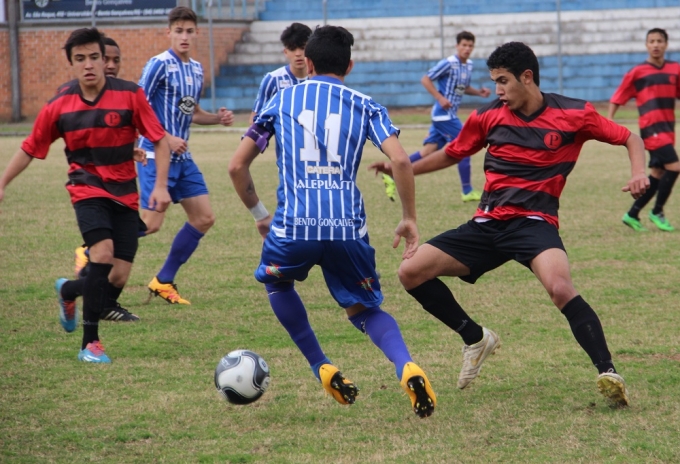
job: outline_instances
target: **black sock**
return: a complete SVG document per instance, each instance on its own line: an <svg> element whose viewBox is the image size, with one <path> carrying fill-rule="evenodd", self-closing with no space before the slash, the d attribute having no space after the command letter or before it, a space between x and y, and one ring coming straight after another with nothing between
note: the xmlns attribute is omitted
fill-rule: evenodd
<svg viewBox="0 0 680 464"><path fill-rule="evenodd" d="M83 291L83 333L82 350L89 343L99 339L98 330L98 324L100 316L106 302L109 288L108 276L112 268L111 264L94 263L90 261L90 271L85 279Z"/></svg>
<svg viewBox="0 0 680 464"><path fill-rule="evenodd" d="M72 301L83 294L84 279L78 279L65 282L61 288L61 295L64 300L68 301Z"/></svg>
<svg viewBox="0 0 680 464"><path fill-rule="evenodd" d="M436 278L425 282L416 288L406 291L410 294L422 305L424 309L460 335L466 345L472 345L482 340L483 336L482 327L475 323L466 313L456 300L448 287L440 280Z"/></svg>
<svg viewBox="0 0 680 464"><path fill-rule="evenodd" d="M123 288L119 288L109 282L108 295L108 301L106 305L105 304L105 309L107 309L116 307L118 298L122 292Z"/></svg>
<svg viewBox="0 0 680 464"><path fill-rule="evenodd" d="M642 208L647 205L657 192L659 188L659 179L656 178L650 175L649 177L650 185L649 189L641 196L637 199L635 201L632 206L628 212L628 215L632 218L639 219L639 213Z"/></svg>
<svg viewBox="0 0 680 464"><path fill-rule="evenodd" d="M575 297L566 304L562 310L562 312L569 322L572 331L578 343L588 354L599 373L608 372L616 372L606 342L602 326L598 317L594 311L586 301L580 295Z"/></svg>
<svg viewBox="0 0 680 464"><path fill-rule="evenodd" d="M664 206L670 195L679 173L675 171L669 171L667 170L662 176L658 184L658 191L655 205L652 211L653 214L657 215L663 211Z"/></svg>

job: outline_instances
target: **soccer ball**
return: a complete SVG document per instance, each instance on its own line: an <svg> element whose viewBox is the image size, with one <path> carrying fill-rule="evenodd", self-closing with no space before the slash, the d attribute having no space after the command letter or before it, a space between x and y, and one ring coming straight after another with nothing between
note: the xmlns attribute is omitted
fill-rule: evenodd
<svg viewBox="0 0 680 464"><path fill-rule="evenodd" d="M270 383L269 367L263 358L254 352L246 350L236 350L229 353L222 358L215 369L214 380L216 388L228 402L239 405L248 404L257 400L264 394Z"/></svg>

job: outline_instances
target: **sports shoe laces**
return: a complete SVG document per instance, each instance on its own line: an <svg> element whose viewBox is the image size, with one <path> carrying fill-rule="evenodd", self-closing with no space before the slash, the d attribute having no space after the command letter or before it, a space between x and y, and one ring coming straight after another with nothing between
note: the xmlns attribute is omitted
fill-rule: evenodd
<svg viewBox="0 0 680 464"><path fill-rule="evenodd" d="M94 341L89 344L89 348L88 348L95 356L99 356L103 354L104 354L104 348L100 341Z"/></svg>

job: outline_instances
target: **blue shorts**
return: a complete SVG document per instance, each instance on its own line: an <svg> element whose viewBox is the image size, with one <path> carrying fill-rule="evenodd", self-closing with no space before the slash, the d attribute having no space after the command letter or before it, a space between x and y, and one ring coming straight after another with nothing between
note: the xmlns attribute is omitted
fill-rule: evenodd
<svg viewBox="0 0 680 464"><path fill-rule="evenodd" d="M429 144L433 143L437 145L437 149L441 149L445 145L457 137L463 126L460 120L458 118L444 121L432 121L428 135L423 141L423 145Z"/></svg>
<svg viewBox="0 0 680 464"><path fill-rule="evenodd" d="M168 178L168 191L174 204L178 203L184 199L208 194L208 190L202 174L192 159L184 159L186 160L170 163ZM153 190L156 178L156 167L154 159L148 159L145 167L141 163L137 162L137 169L140 187L140 206L144 209L149 209L149 198Z"/></svg>
<svg viewBox="0 0 680 464"><path fill-rule="evenodd" d="M262 283L273 283L293 280L302 281L306 279L311 268L318 264L322 269L326 284L332 296L342 308L347 308L355 304L360 303L367 307L375 307L381 305L383 298L375 263L375 250L370 246L367 234L360 240L336 241L304 241L278 237L270 232L264 242L261 257L261 262L254 274L256 279Z"/></svg>

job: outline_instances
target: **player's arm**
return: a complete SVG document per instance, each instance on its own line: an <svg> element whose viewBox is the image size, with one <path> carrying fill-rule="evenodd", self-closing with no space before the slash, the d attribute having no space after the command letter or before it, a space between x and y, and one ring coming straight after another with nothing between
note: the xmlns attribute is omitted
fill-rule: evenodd
<svg viewBox="0 0 680 464"><path fill-rule="evenodd" d="M426 90L431 94L443 109L448 109L452 107L452 103L443 95L439 92L431 78L426 74L421 79L421 83Z"/></svg>
<svg viewBox="0 0 680 464"><path fill-rule="evenodd" d="M163 136L160 140L154 142L154 149L156 173L154 188L149 198L149 203L148 207L158 212L164 212L169 206L172 200L168 191L168 187L167 183L169 170L170 158L170 151L167 136Z"/></svg>
<svg viewBox="0 0 680 464"><path fill-rule="evenodd" d="M471 86L467 86L465 90L465 94L475 96L477 96L485 98L489 97L491 93L491 89L484 87L480 87L480 89L477 89Z"/></svg>
<svg viewBox="0 0 680 464"><path fill-rule="evenodd" d="M402 237L405 237L405 246L403 254L403 259L408 259L414 255L418 247L419 235L416 223L415 192L415 184L413 174L412 165L408 156L399 142L396 135L393 134L381 143L381 149L390 160L392 169L392 173L402 205L402 218L395 232L395 236L393 242L393 248L397 248Z"/></svg>
<svg viewBox="0 0 680 464"><path fill-rule="evenodd" d="M257 125L253 125L248 130L241 141L230 161L228 169L232 183L239 197L243 203L250 211L255 221L258 231L264 239L267 235L272 218L260 200L256 192L250 170L250 166L256 157L266 148L269 134L265 129Z"/></svg>
<svg viewBox="0 0 680 464"><path fill-rule="evenodd" d="M608 107L607 118L611 120L614 120L615 115L620 105L610 102Z"/></svg>
<svg viewBox="0 0 680 464"><path fill-rule="evenodd" d="M9 183L26 169L33 159L33 157L27 154L23 149L19 149L11 159L0 178L0 202L3 201L5 188Z"/></svg>
<svg viewBox="0 0 680 464"><path fill-rule="evenodd" d="M634 82L635 74L633 69L624 75L621 83L612 96L608 107L607 118L613 120L616 113L620 106L626 104L630 99L635 97L636 93Z"/></svg>
<svg viewBox="0 0 680 464"><path fill-rule="evenodd" d="M649 188L650 184L649 179L645 171L645 152L644 143L641 138L636 134L631 133L625 143L628 153L631 166L631 177L626 186L622 188L622 192L629 192L636 199L640 197Z"/></svg>
<svg viewBox="0 0 680 464"><path fill-rule="evenodd" d="M201 125L213 125L220 124L224 126L229 126L233 124L234 120L233 112L228 110L224 107L219 108L218 113L211 113L204 110L198 105L196 105L192 118L193 123Z"/></svg>

